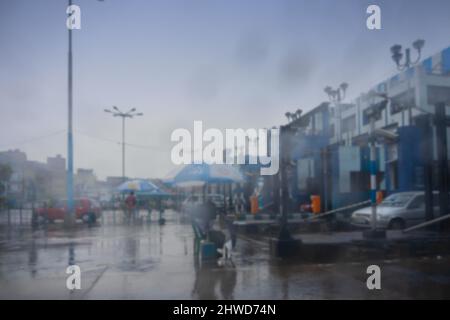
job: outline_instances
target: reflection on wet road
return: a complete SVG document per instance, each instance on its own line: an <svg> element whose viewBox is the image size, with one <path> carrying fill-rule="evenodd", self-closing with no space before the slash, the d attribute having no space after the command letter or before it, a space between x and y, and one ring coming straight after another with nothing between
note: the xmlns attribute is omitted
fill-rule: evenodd
<svg viewBox="0 0 450 320"><path fill-rule="evenodd" d="M449 260L446 256L377 262L382 269L382 290L369 291L366 286L366 267L372 263L302 264L297 261L283 261L270 256L267 241L246 236L239 238L234 258L235 267L199 266L193 254L193 233L190 224L179 223L175 212L169 212L167 225L161 226L154 222L126 226L117 218L117 224L106 221L92 228L80 223L72 232L65 231L61 225L56 224L34 230L29 225L13 226L0 225L0 298L39 299L281 299L317 299L450 298L450 275ZM66 267L70 264L78 264L82 270L81 290L69 291L66 287Z"/></svg>

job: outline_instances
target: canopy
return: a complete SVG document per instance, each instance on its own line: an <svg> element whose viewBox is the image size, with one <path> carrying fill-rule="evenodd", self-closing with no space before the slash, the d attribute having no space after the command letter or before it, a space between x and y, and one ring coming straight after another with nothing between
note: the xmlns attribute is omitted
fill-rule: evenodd
<svg viewBox="0 0 450 320"><path fill-rule="evenodd" d="M130 180L123 183L117 187L117 190L122 193L127 193L134 192L139 195L156 196L169 196L170 194L162 190L157 186L151 182L147 180L136 179L134 180Z"/></svg>
<svg viewBox="0 0 450 320"><path fill-rule="evenodd" d="M204 163L202 164L189 164L172 171L165 180L168 183L179 185L186 185L186 183L224 183L243 182L244 179L238 168L232 165L220 164L222 165L216 164L209 165Z"/></svg>

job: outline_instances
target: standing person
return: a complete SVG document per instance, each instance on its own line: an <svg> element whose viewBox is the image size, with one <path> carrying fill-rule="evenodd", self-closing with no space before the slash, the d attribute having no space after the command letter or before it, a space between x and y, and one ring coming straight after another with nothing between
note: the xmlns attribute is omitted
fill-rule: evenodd
<svg viewBox="0 0 450 320"><path fill-rule="evenodd" d="M135 196L133 191L132 190L125 200L126 212L127 210L126 214L128 219L134 218L135 209L136 209L137 200Z"/></svg>
<svg viewBox="0 0 450 320"><path fill-rule="evenodd" d="M241 213L240 208L240 201L239 194L236 192L234 195L233 201L235 209L235 214L239 214Z"/></svg>
<svg viewBox="0 0 450 320"><path fill-rule="evenodd" d="M243 193L240 193L239 201L240 209L240 213L245 213L246 209L246 203L245 198Z"/></svg>
<svg viewBox="0 0 450 320"><path fill-rule="evenodd" d="M196 207L194 212L193 221L197 226L204 237L207 238L217 214L217 210L214 204L209 198L207 201L203 203Z"/></svg>
<svg viewBox="0 0 450 320"><path fill-rule="evenodd" d="M226 240L226 236L223 231L214 229L213 226L217 218L217 214L218 214L216 205L212 201L209 197L203 205L203 209L204 229L207 236L207 239L215 244L217 248L222 248ZM224 212L222 215L225 216Z"/></svg>

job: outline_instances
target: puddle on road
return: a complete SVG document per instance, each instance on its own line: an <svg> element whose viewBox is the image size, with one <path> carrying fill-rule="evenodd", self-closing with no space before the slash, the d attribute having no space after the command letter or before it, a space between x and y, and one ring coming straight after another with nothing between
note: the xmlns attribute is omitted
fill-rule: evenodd
<svg viewBox="0 0 450 320"><path fill-rule="evenodd" d="M383 282L384 290L375 296L366 289L366 263L338 263L302 264L295 260L283 260L270 255L268 242L261 238L239 239L233 259L235 267L202 266L195 263L192 227L188 224L179 224L174 221L161 226L154 223L137 225L108 224L91 227L80 225L74 231L66 232L60 224L34 230L26 226L0 233L0 296L30 297L35 294L39 297L56 298L61 297L60 289L64 288L65 268L70 264L78 264L86 273L86 281L93 284L88 294L80 296L87 299L104 298L125 299L129 298L204 299L278 299L340 298L357 299L367 298L416 297L417 290L434 290L436 297L450 297L449 259L445 257L437 258L402 260L391 260L379 262L386 271ZM33 287L33 291L26 291L28 287Z"/></svg>

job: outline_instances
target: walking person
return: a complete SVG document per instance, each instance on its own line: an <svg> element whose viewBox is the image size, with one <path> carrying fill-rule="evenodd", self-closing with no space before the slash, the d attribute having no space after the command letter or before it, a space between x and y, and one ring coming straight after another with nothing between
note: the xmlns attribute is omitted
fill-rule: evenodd
<svg viewBox="0 0 450 320"><path fill-rule="evenodd" d="M132 218L134 221L135 216L137 201L136 196L135 196L133 191L131 191L129 195L128 195L125 200L126 218L130 221Z"/></svg>

